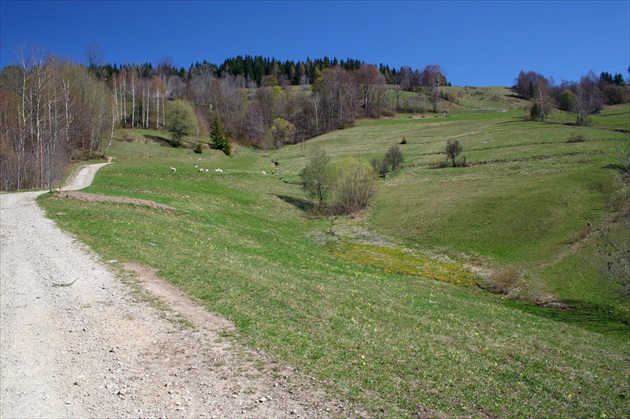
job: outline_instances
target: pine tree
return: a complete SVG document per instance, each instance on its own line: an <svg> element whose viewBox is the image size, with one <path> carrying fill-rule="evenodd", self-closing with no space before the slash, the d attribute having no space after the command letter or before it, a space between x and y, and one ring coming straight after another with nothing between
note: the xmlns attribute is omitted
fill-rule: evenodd
<svg viewBox="0 0 630 419"><path fill-rule="evenodd" d="M215 149L223 151L226 155L230 156L232 151L231 142L224 130L221 122L217 115L212 123L210 129L211 146Z"/></svg>

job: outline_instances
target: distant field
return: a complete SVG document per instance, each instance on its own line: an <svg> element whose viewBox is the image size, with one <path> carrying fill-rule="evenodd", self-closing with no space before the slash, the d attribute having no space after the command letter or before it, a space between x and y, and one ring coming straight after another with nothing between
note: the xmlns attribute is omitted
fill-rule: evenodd
<svg viewBox="0 0 630 419"><path fill-rule="evenodd" d="M88 192L148 199L177 208L173 213L125 205L40 198L50 217L109 260L134 261L158 268L159 274L201 300L207 308L236 322L239 339L315 377L331 394L364 406L376 417L416 417L420 411L443 412L450 416L551 417L622 417L628 415L630 330L622 321L628 313L609 299L607 283L600 282L588 259L593 244L585 234L587 222L600 223L607 215L606 203L614 189L611 170L617 148L629 135L619 131L630 114L627 107L600 116L604 121L586 129L564 124L559 114L551 123L523 122L523 110L504 112L451 112L447 115L403 116L377 121L362 121L356 126L268 154L236 147L234 159L209 150L201 155L144 140L167 133L121 132L130 142L117 141L110 149L115 163L102 168ZM375 204L360 218L315 218L307 212L309 200L294 180L306 161L304 149L318 143L336 160L349 155L367 159L381 155L404 137L409 144L400 145L405 157L402 169L381 182L381 191ZM578 305L601 327L580 322L572 311L541 309L480 291L464 263L513 269L556 298ZM444 159L443 146L450 137L460 139L470 168L431 168ZM585 142L566 142L575 132L585 136ZM200 174L195 165L210 169ZM280 160L277 169L270 159Z"/></svg>

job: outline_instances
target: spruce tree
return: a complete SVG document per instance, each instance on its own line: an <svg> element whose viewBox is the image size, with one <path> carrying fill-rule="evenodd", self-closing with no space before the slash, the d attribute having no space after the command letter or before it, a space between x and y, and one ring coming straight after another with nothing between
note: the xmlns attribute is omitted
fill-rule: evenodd
<svg viewBox="0 0 630 419"><path fill-rule="evenodd" d="M226 155L230 156L232 151L231 142L229 138L225 132L218 116L216 116L212 123L210 129L211 146L215 149L223 151Z"/></svg>

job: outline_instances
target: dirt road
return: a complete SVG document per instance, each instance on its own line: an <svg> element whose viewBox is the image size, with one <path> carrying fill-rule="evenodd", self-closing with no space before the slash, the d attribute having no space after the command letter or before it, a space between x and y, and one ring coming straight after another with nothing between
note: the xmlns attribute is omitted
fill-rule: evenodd
<svg viewBox="0 0 630 419"><path fill-rule="evenodd" d="M243 348L225 335L234 327L226 320L211 314L192 302L177 289L159 278L148 267L128 265L127 270L136 272L124 281L111 269L117 262L101 260L46 218L34 200L42 191L0 195L0 309L0 414L2 418L25 417L212 417L222 418L335 417L365 416L341 402L327 399L311 379L273 361L266 355ZM83 168L65 189L78 190L91 182L98 165Z"/></svg>

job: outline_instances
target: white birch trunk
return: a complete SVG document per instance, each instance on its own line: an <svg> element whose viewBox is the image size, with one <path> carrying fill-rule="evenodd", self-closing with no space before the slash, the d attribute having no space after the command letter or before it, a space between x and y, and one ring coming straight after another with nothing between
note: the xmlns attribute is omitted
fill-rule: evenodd
<svg viewBox="0 0 630 419"><path fill-rule="evenodd" d="M156 107L157 107L156 112L156 130L159 129L160 117L160 93L159 89L156 89L156 102L157 100Z"/></svg>
<svg viewBox="0 0 630 419"><path fill-rule="evenodd" d="M131 84L132 104L132 116L131 127L134 128L135 126L135 117L136 111L135 98L136 94L135 77L135 70L131 75Z"/></svg>

